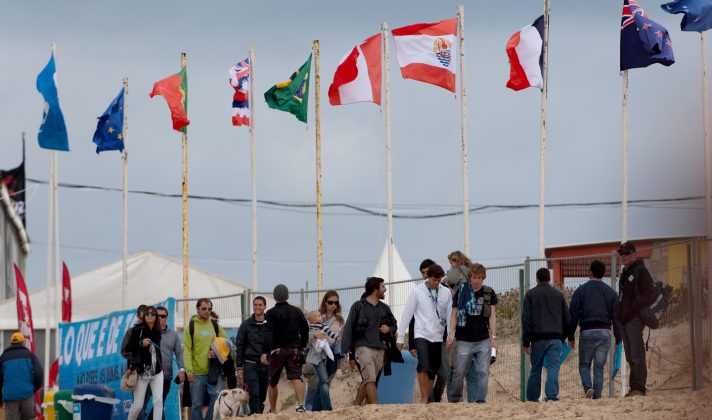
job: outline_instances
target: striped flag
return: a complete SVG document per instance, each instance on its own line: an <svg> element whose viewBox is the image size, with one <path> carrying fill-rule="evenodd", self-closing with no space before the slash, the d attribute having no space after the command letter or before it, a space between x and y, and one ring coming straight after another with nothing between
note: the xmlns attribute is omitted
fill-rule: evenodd
<svg viewBox="0 0 712 420"><path fill-rule="evenodd" d="M507 42L506 49L510 64L510 78L506 86L511 89L517 91L525 89L529 87L536 87L543 89L542 65L543 49L544 15L542 15L535 20L531 25L526 26L513 34Z"/></svg>
<svg viewBox="0 0 712 420"><path fill-rule="evenodd" d="M250 69L250 64L249 57L229 69L230 83L234 90L233 100L232 105L233 109L232 122L233 126L250 126L250 105L249 101Z"/></svg>

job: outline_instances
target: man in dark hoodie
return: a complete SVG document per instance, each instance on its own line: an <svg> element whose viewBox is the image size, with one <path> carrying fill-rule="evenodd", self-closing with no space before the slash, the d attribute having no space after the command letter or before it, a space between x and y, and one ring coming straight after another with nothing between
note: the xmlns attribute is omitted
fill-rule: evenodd
<svg viewBox="0 0 712 420"><path fill-rule="evenodd" d="M626 242L620 245L618 251L623 267L620 278L620 304L616 314L616 318L622 326L623 341L626 359L630 367L629 391L625 396L646 396L647 369L645 357L646 353L643 337L643 324L639 317L640 311L656 299L655 287L651 276L641 260L637 259L636 247L631 242Z"/></svg>
<svg viewBox="0 0 712 420"><path fill-rule="evenodd" d="M615 291L602 281L606 268L605 263L595 259L590 265L589 273L590 279L575 290L570 304L571 324L571 330L569 336L569 344L573 349L575 345L574 336L576 328L580 325L579 364L579 370L585 397L596 399L601 398L603 383L603 373L611 341L611 326L617 343L621 341L618 324L613 322L614 314L618 304L618 297ZM594 368L593 382L591 378L591 365L592 361Z"/></svg>
<svg viewBox="0 0 712 420"><path fill-rule="evenodd" d="M14 332L11 337L11 346L6 349L0 357L0 408L4 407L6 419L35 419L34 406L34 394L42 387L43 375L43 370L37 357L25 345L25 336L20 332Z"/></svg>
<svg viewBox="0 0 712 420"><path fill-rule="evenodd" d="M266 312L265 317L266 321L263 330L263 346L261 358L262 363L269 363L269 374L270 378L268 391L271 414L275 412L278 394L277 388L282 370L286 370L287 378L293 384L296 400L296 412L305 412L304 399L304 387L301 379L302 375L300 356L308 342L309 326L302 311L298 308L287 303L289 292L285 285L279 284L273 289L273 296L276 302L275 306Z"/></svg>
<svg viewBox="0 0 712 420"><path fill-rule="evenodd" d="M260 360L263 352L263 328L265 321L266 299L262 296L258 296L253 299L253 315L240 326L236 339L236 358L238 379L243 379L247 384L247 388L250 395L249 403L251 414L262 414L267 393L269 378L269 366Z"/></svg>
<svg viewBox="0 0 712 420"><path fill-rule="evenodd" d="M531 369L526 388L526 396L528 401L539 401L541 390L541 381L542 367L547 368L547 375L545 387L545 397L547 401L558 401L559 384L558 377L563 341L569 333L570 315L563 294L550 285L550 271L546 268L541 268L536 272L537 286L526 292L522 316L522 329L523 351L530 355Z"/></svg>

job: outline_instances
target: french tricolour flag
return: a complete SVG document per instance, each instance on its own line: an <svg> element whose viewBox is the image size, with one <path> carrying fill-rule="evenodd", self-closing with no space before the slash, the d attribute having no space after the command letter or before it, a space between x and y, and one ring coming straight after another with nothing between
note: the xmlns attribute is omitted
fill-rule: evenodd
<svg viewBox="0 0 712 420"><path fill-rule="evenodd" d="M360 102L373 102L380 106L381 100L382 63L381 54L381 35L377 34L368 38L360 44L355 46L341 61L335 72L333 80L328 91L330 105L343 105Z"/></svg>
<svg viewBox="0 0 712 420"><path fill-rule="evenodd" d="M510 63L510 78L506 86L511 89L518 91L530 87L537 87L543 90L542 64L544 21L544 16L542 15L534 21L534 23L523 28L511 36L506 46L506 50Z"/></svg>
<svg viewBox="0 0 712 420"><path fill-rule="evenodd" d="M456 60L458 52L456 36L458 23L457 18L453 18L434 23L420 23L392 30L398 63L401 68L402 76L406 79L412 79L436 85L455 92L456 84Z"/></svg>

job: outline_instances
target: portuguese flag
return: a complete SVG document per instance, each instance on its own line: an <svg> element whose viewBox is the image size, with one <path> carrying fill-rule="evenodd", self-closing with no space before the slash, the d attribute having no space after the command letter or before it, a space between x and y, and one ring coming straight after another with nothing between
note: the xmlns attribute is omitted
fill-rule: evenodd
<svg viewBox="0 0 712 420"><path fill-rule="evenodd" d="M312 57L310 53L308 60L297 70L292 74L289 80L277 84L270 88L264 95L266 101L269 107L275 109L291 113L300 121L307 123L308 99L309 85L311 62Z"/></svg>
<svg viewBox="0 0 712 420"><path fill-rule="evenodd" d="M170 110L173 123L173 129L177 131L187 132L187 127L190 123L187 116L187 77L186 68L182 67L181 71L155 83L150 96L160 95L164 97Z"/></svg>

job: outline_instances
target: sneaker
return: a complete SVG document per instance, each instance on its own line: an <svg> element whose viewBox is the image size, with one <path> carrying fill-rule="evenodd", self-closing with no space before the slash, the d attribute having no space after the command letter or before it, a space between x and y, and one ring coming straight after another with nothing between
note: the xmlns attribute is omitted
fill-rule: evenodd
<svg viewBox="0 0 712 420"><path fill-rule="evenodd" d="M592 388L591 390L590 388L586 390L585 394L585 398L590 399L594 398L593 397L594 392Z"/></svg>
<svg viewBox="0 0 712 420"><path fill-rule="evenodd" d="M646 395L646 391L640 390L631 390L624 396L628 397L639 396L644 396Z"/></svg>
<svg viewBox="0 0 712 420"><path fill-rule="evenodd" d="M297 404L295 410L298 413L304 413L306 410L304 404Z"/></svg>

